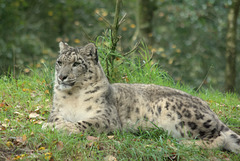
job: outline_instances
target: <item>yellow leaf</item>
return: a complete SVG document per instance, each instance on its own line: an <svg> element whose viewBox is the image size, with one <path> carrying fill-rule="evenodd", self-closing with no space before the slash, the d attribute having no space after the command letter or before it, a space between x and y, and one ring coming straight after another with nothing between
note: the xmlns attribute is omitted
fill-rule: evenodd
<svg viewBox="0 0 240 161"><path fill-rule="evenodd" d="M10 148L13 147L13 143L10 141L9 140L6 144L6 146Z"/></svg>
<svg viewBox="0 0 240 161"><path fill-rule="evenodd" d="M157 51L156 48L152 48L151 51L153 53L155 53Z"/></svg>
<svg viewBox="0 0 240 161"><path fill-rule="evenodd" d="M30 91L29 89L23 88L22 90L23 92Z"/></svg>
<svg viewBox="0 0 240 161"><path fill-rule="evenodd" d="M176 49L177 54L178 53L181 53L181 49Z"/></svg>
<svg viewBox="0 0 240 161"><path fill-rule="evenodd" d="M173 63L174 59L175 58L170 58L172 59L169 59L168 63L171 65Z"/></svg>
<svg viewBox="0 0 240 161"><path fill-rule="evenodd" d="M174 50L176 47L176 45L173 44L172 47Z"/></svg>
<svg viewBox="0 0 240 161"><path fill-rule="evenodd" d="M127 29L127 27L123 27L122 30L122 31L126 31Z"/></svg>
<svg viewBox="0 0 240 161"><path fill-rule="evenodd" d="M76 43L80 43L80 40L78 39L74 39L75 44Z"/></svg>
<svg viewBox="0 0 240 161"><path fill-rule="evenodd" d="M45 90L45 94L49 94L49 90Z"/></svg>
<svg viewBox="0 0 240 161"><path fill-rule="evenodd" d="M41 151L39 150L45 150L47 148L43 147L41 147L37 150Z"/></svg>
<svg viewBox="0 0 240 161"><path fill-rule="evenodd" d="M26 135L24 134L22 138L22 140L24 143L27 139Z"/></svg>
<svg viewBox="0 0 240 161"><path fill-rule="evenodd" d="M28 155L26 154L21 154L22 155L20 155L22 159L24 157Z"/></svg>
<svg viewBox="0 0 240 161"><path fill-rule="evenodd" d="M158 48L158 52L164 52L164 48Z"/></svg>
<svg viewBox="0 0 240 161"><path fill-rule="evenodd" d="M17 160L21 159L21 156L17 155L18 156L15 156L13 160Z"/></svg>
<svg viewBox="0 0 240 161"><path fill-rule="evenodd" d="M130 26L131 28L135 28L137 26L135 24L131 24Z"/></svg>
<svg viewBox="0 0 240 161"><path fill-rule="evenodd" d="M166 58L167 56L164 52L163 54L162 52L161 57Z"/></svg>
<svg viewBox="0 0 240 161"><path fill-rule="evenodd" d="M53 16L53 11L48 11L48 15L50 16Z"/></svg>
<svg viewBox="0 0 240 161"><path fill-rule="evenodd" d="M30 69L26 68L24 70L25 73L29 73L30 71Z"/></svg>
<svg viewBox="0 0 240 161"><path fill-rule="evenodd" d="M50 160L52 156L52 153L48 152L43 155L45 155L45 159Z"/></svg>

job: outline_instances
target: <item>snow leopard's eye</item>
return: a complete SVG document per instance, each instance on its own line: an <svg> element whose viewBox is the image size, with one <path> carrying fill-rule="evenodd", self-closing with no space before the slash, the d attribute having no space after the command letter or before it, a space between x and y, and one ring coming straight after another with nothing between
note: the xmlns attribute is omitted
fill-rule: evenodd
<svg viewBox="0 0 240 161"><path fill-rule="evenodd" d="M57 61L58 65L61 66L62 64L62 62L61 61Z"/></svg>
<svg viewBox="0 0 240 161"><path fill-rule="evenodd" d="M81 64L82 63L76 62L74 62L73 65L73 67L75 67Z"/></svg>

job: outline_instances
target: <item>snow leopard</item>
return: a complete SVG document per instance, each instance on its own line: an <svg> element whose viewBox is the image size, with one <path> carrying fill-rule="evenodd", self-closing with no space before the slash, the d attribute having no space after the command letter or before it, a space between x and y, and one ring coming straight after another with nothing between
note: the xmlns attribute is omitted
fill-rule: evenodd
<svg viewBox="0 0 240 161"><path fill-rule="evenodd" d="M93 130L100 133L104 132L107 133L117 130L138 130L139 127L145 129L158 127L163 129L175 138L196 139L195 144L201 147L210 149L217 148L225 149L236 153L240 153L240 136L225 125L210 108L206 102L199 98L179 90L173 88L151 84L134 84L120 83L110 84L106 76L100 63L97 51L97 46L93 43L89 43L82 47L73 47L61 41L59 44L60 49L55 68L55 78L54 87L53 106L48 119L48 122L43 125L43 128L49 127L60 130L64 130L73 133L84 133Z"/></svg>

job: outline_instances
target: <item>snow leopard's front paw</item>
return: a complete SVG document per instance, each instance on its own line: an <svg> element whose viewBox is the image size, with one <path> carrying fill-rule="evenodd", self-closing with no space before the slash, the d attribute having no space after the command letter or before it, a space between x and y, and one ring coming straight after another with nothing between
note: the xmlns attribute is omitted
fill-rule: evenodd
<svg viewBox="0 0 240 161"><path fill-rule="evenodd" d="M56 126L54 128L58 130L66 131L70 133L80 133L81 132L80 129L77 128L74 123L70 122L62 122L54 125Z"/></svg>
<svg viewBox="0 0 240 161"><path fill-rule="evenodd" d="M46 129L49 128L53 129L54 127L54 123L48 122L46 124L45 122L42 126L42 129Z"/></svg>

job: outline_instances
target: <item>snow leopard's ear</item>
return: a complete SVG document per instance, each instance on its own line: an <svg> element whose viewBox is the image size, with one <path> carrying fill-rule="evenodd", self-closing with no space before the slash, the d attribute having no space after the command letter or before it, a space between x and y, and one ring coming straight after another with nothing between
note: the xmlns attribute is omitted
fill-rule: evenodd
<svg viewBox="0 0 240 161"><path fill-rule="evenodd" d="M68 50L70 46L66 43L62 42L60 42L59 45L60 51L60 55L64 50Z"/></svg>
<svg viewBox="0 0 240 161"><path fill-rule="evenodd" d="M84 46L84 54L87 58L88 59L92 60L92 62L93 60L96 65L98 62L97 48L94 43L90 43Z"/></svg>

